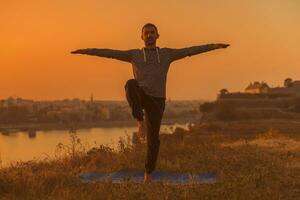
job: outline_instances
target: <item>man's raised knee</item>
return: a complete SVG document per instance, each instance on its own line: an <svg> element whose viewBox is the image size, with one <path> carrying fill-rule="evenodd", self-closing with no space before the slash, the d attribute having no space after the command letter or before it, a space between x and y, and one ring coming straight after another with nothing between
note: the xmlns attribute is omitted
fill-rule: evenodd
<svg viewBox="0 0 300 200"><path fill-rule="evenodd" d="M128 87L133 87L138 86L138 84L136 80L134 79L130 79L126 82L125 87L125 88Z"/></svg>

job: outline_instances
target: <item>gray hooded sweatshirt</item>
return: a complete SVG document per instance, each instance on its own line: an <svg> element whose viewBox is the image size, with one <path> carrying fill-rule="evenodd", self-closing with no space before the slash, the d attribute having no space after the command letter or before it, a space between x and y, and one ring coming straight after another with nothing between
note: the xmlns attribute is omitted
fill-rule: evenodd
<svg viewBox="0 0 300 200"><path fill-rule="evenodd" d="M157 97L161 97L166 98L166 85L167 75L170 65L172 62L183 58L188 56L192 56L201 53L216 49L216 46L213 44L205 44L207 45L194 46L186 48L177 49L169 48L161 48L157 47L153 49L146 48L138 49L123 50L103 49L99 49L93 48L80 50L82 54L86 54L115 59L131 63L132 64L133 74L139 85L143 89L145 93L151 96Z"/></svg>

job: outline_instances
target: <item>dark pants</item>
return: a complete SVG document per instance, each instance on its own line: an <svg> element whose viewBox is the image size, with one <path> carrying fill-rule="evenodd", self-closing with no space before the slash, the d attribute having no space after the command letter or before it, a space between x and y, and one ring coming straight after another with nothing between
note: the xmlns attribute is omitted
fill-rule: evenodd
<svg viewBox="0 0 300 200"><path fill-rule="evenodd" d="M125 86L126 96L128 102L131 108L133 117L137 120L142 121L140 120L145 120L147 132L147 157L145 167L147 173L151 173L155 168L159 150L160 142L159 138L159 134L161 122L165 107L165 98L161 97L154 97L146 94L141 87L139 87L137 82L135 79L131 79L126 82ZM146 111L144 115L143 109Z"/></svg>

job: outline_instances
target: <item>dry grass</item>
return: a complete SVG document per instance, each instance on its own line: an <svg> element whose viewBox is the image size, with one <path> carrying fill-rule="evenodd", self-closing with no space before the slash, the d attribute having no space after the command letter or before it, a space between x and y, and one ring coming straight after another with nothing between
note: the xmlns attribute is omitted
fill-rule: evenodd
<svg viewBox="0 0 300 200"><path fill-rule="evenodd" d="M218 125L214 124L217 128L205 132L197 126L188 131L177 129L173 135L161 135L161 146L157 169L163 171L189 172L196 173L211 171L217 172L218 183L209 185L172 186L161 184L154 184L144 185L125 182L121 184L103 183L97 183L83 184L78 178L78 174L83 171L96 171L109 172L119 170L143 170L146 150L142 144L131 145L128 139L120 139L118 151L105 146L89 150L81 144L74 134L71 138L71 144L59 144L57 157L40 161L35 161L16 163L7 168L0 169L0 199L173 199L297 199L300 195L299 140L290 135L273 130L266 131L262 133L248 135L244 134L222 134L222 129L227 126L227 133L231 125L226 124Z"/></svg>

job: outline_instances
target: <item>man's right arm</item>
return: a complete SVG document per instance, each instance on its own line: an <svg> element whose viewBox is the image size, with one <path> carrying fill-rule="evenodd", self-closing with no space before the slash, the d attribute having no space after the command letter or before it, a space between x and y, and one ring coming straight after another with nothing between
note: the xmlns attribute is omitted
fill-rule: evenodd
<svg viewBox="0 0 300 200"><path fill-rule="evenodd" d="M86 49L80 49L70 52L73 54L84 54L89 55L102 57L111 58L127 62L131 62L132 58L133 50L120 50L106 49L88 48Z"/></svg>

